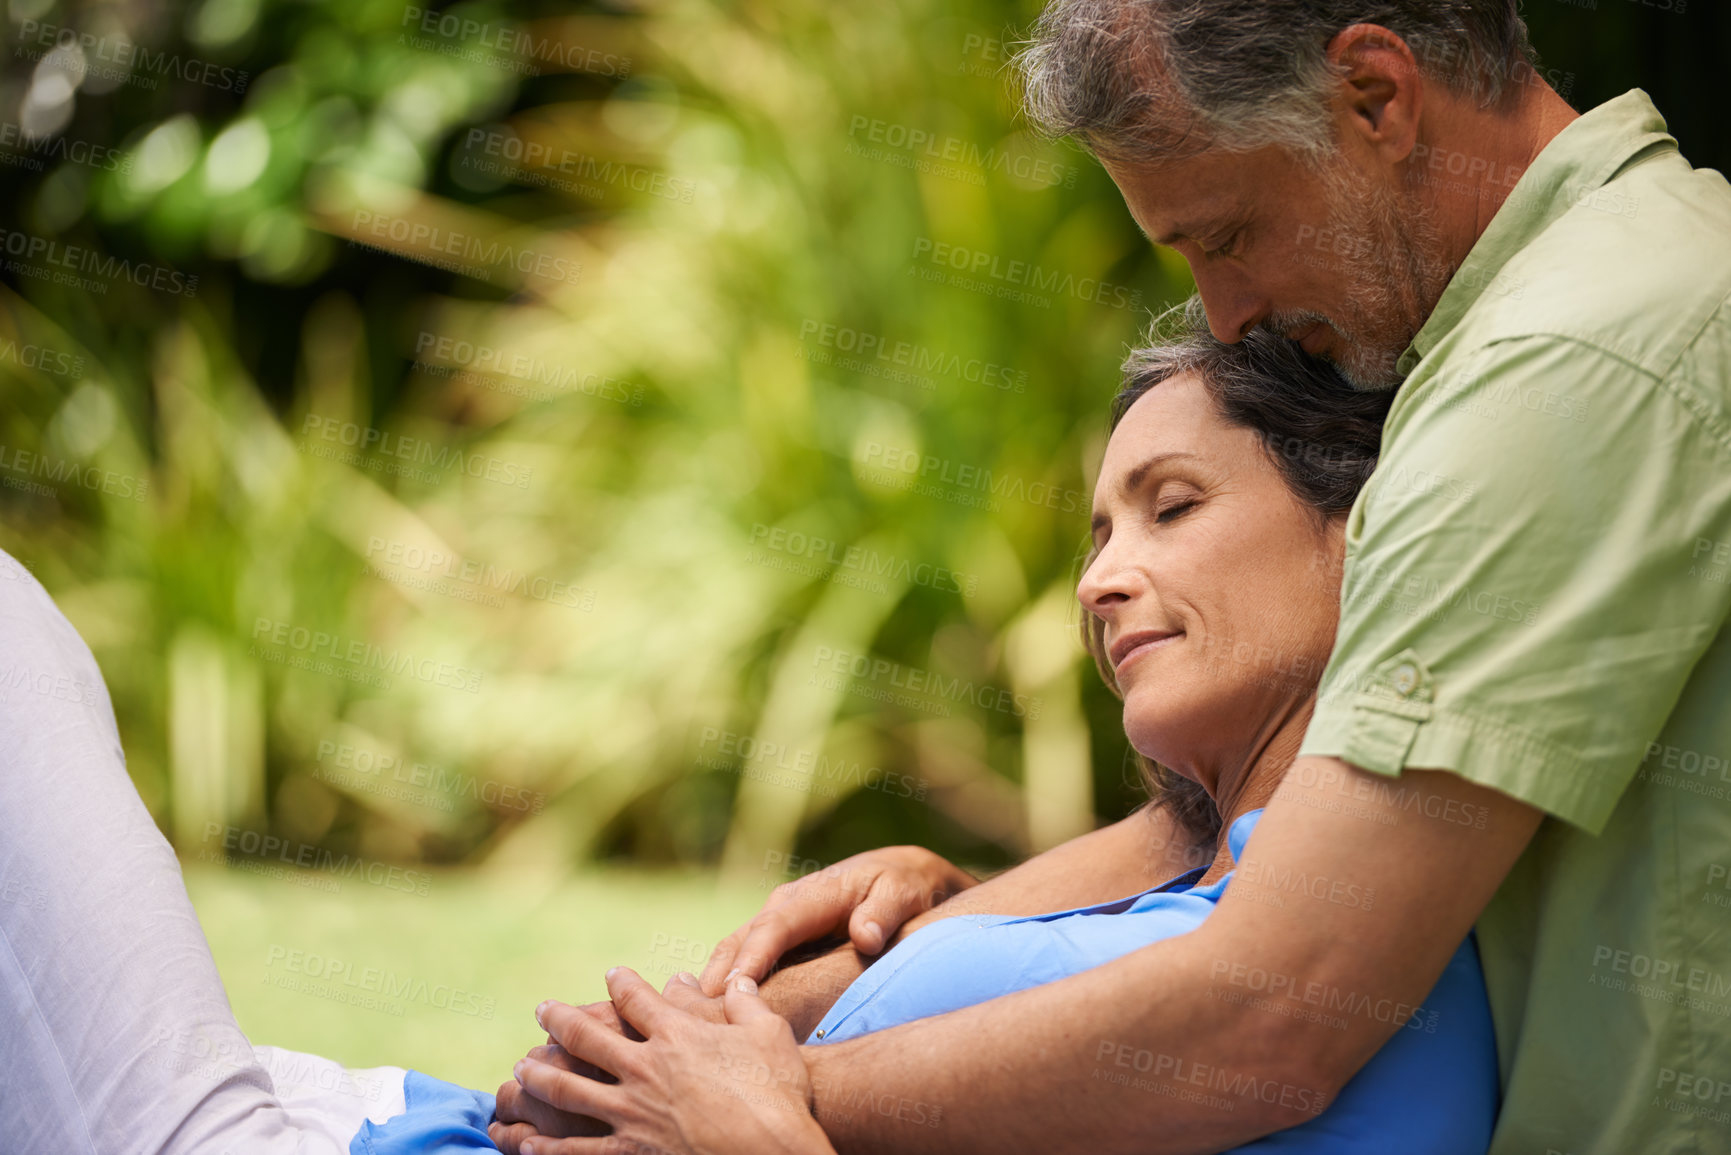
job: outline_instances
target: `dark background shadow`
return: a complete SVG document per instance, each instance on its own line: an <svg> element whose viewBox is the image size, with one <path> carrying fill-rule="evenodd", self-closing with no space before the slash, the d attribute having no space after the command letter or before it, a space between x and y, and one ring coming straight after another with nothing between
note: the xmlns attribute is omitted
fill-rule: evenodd
<svg viewBox="0 0 1731 1155"><path fill-rule="evenodd" d="M1582 112L1637 86L1647 91L1667 121L1683 152L1695 166L1731 170L1731 103L1725 81L1731 73L1731 9L1721 0L1586 0L1585 4L1560 0L1528 0L1522 8L1548 77L1554 69L1574 76L1568 99Z"/></svg>

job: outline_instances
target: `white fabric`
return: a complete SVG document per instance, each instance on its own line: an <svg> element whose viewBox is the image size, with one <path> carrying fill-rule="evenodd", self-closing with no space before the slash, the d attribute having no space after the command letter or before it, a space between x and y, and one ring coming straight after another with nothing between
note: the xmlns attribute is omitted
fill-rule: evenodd
<svg viewBox="0 0 1731 1155"><path fill-rule="evenodd" d="M367 1120L383 1123L406 1110L403 1068L391 1066L366 1069L349 1069L328 1058L256 1044L252 1051L271 1079L278 1099L296 1127L330 1137L347 1150L349 1141Z"/></svg>
<svg viewBox="0 0 1731 1155"><path fill-rule="evenodd" d="M174 857L128 778L109 697L90 651L35 579L14 560L0 552L0 1149L82 1155L339 1155L365 1117L382 1121L402 1110L402 1069L385 1067L336 1078L328 1061L252 1046L237 1026Z"/></svg>

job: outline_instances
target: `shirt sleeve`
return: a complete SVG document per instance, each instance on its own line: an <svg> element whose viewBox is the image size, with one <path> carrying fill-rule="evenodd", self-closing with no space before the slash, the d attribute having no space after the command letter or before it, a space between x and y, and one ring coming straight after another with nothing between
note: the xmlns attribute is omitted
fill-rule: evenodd
<svg viewBox="0 0 1731 1155"><path fill-rule="evenodd" d="M1601 829L1726 616L1731 594L1731 460L1723 425L1690 389L1571 339L1526 337L1496 342L1453 361L1454 368L1409 380L1389 417L1380 465L1349 515L1339 630L1302 754L1335 756L1376 774L1397 775L1406 767L1448 770L1511 795L1595 834Z"/></svg>

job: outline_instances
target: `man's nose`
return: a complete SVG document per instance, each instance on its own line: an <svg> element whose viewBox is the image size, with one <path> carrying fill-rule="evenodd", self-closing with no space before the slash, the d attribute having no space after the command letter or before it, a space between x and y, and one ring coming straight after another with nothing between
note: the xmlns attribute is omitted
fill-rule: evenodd
<svg viewBox="0 0 1731 1155"><path fill-rule="evenodd" d="M1193 275L1203 303L1211 332L1221 342L1231 344L1238 342L1269 315L1270 311L1265 301L1240 280L1229 278L1213 271L1201 271L1192 266Z"/></svg>

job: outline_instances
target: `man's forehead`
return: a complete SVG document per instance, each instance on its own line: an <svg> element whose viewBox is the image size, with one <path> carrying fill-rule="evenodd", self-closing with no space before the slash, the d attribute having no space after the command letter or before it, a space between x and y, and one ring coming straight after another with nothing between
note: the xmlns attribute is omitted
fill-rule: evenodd
<svg viewBox="0 0 1731 1155"><path fill-rule="evenodd" d="M1274 174L1269 169L1270 158L1255 154L1229 153L1212 149L1190 156L1131 168L1108 165L1108 172L1118 186L1137 224L1153 243L1169 245L1176 240L1199 238L1231 217L1242 215Z"/></svg>

